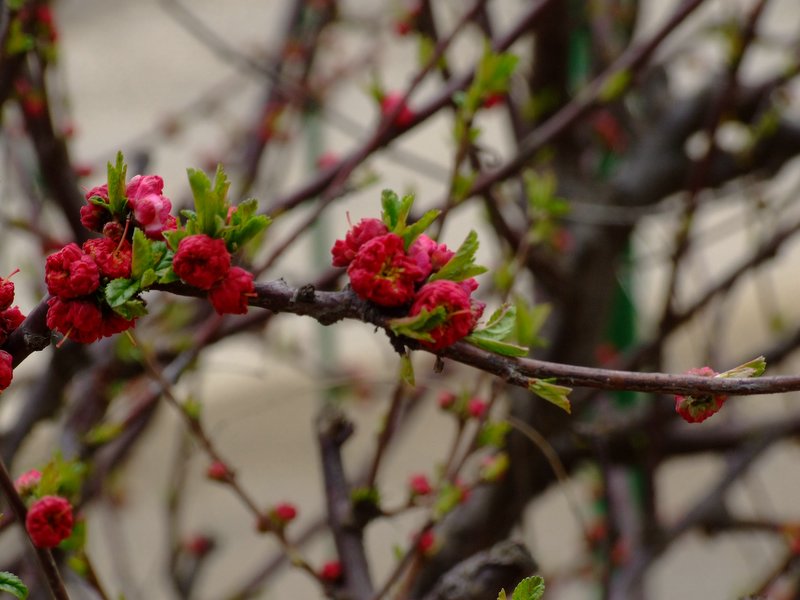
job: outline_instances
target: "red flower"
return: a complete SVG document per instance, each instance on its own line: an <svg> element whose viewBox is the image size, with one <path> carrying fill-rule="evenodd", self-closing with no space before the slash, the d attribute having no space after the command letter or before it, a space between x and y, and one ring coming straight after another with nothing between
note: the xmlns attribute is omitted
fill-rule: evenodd
<svg viewBox="0 0 800 600"><path fill-rule="evenodd" d="M122 238L125 233L125 229L122 224L116 221L110 221L103 226L102 230L103 236L112 240L118 243Z"/></svg>
<svg viewBox="0 0 800 600"><path fill-rule="evenodd" d="M0 311L4 310L10 307L14 299L15 291L14 283L10 279L11 275L7 278L0 278Z"/></svg>
<svg viewBox="0 0 800 600"><path fill-rule="evenodd" d="M414 113L403 100L403 95L399 93L393 92L384 96L380 103L381 111L382 115L386 116L393 113L399 106L399 111L394 118L393 123L396 127L404 128L410 125L416 117Z"/></svg>
<svg viewBox="0 0 800 600"><path fill-rule="evenodd" d="M17 306L15 306L0 312L0 345L4 344L10 334L19 327L20 324L24 321L25 317L21 312Z"/></svg>
<svg viewBox="0 0 800 600"><path fill-rule="evenodd" d="M720 410L722 406L727 399L727 395L719 395L691 396L675 395L675 408L677 413L688 423L698 423L703 421ZM709 367L705 366L704 367L691 369L686 374L708 377L712 377L718 374L714 370Z"/></svg>
<svg viewBox="0 0 800 600"><path fill-rule="evenodd" d="M45 280L49 294L67 299L90 294L98 288L100 272L97 265L90 256L84 254L76 243L70 243L59 251L47 257L45 268Z"/></svg>
<svg viewBox="0 0 800 600"><path fill-rule="evenodd" d="M381 220L373 218L366 218L361 220L348 231L344 240L337 240L331 250L333 258L332 265L338 267L347 267L351 262L362 245L373 238L384 235L388 232L388 228Z"/></svg>
<svg viewBox="0 0 800 600"><path fill-rule="evenodd" d="M136 176L131 179L126 188L126 194L135 218L148 236L158 239L162 238L163 229L168 229L170 213L172 206L170 200L163 195L163 179L156 175Z"/></svg>
<svg viewBox="0 0 800 600"><path fill-rule="evenodd" d="M28 511L26 519L26 528L34 545L40 548L51 548L56 546L71 535L74 521L72 507L66 499L58 496L45 496L33 503Z"/></svg>
<svg viewBox="0 0 800 600"><path fill-rule="evenodd" d="M419 314L423 309L432 311L441 306L445 308L447 315L446 321L429 332L434 342L420 342L423 346L435 350L449 346L469 334L475 325L483 307L474 306L467 291L460 284L447 280L438 280L426 284L420 289L409 312L411 316Z"/></svg>
<svg viewBox="0 0 800 600"><path fill-rule="evenodd" d="M439 394L438 403L439 407L443 410L447 410L453 407L456 401L456 395L448 391L444 391Z"/></svg>
<svg viewBox="0 0 800 600"><path fill-rule="evenodd" d="M425 496L432 493L433 489L426 475L422 474L411 475L409 482L409 486L412 496Z"/></svg>
<svg viewBox="0 0 800 600"><path fill-rule="evenodd" d="M67 300L57 297L53 297L48 302L48 310L46 319L47 325L51 330L55 330L74 341L82 343L91 343L102 337L104 320L102 312L95 302L87 300Z"/></svg>
<svg viewBox="0 0 800 600"><path fill-rule="evenodd" d="M318 574L323 581L330 582L336 582L341 580L343 574L341 562L337 560L329 561L323 564Z"/></svg>
<svg viewBox="0 0 800 600"><path fill-rule="evenodd" d="M248 309L248 297L254 295L253 274L239 267L231 267L226 276L212 287L209 291L209 299L218 314L246 314Z"/></svg>
<svg viewBox="0 0 800 600"><path fill-rule="evenodd" d="M129 278L131 273L132 251L130 243L126 240L118 242L106 237L88 240L83 245L83 251L94 260L99 269L100 274L111 279L120 278Z"/></svg>
<svg viewBox="0 0 800 600"><path fill-rule="evenodd" d="M399 306L410 302L414 296L416 283L424 278L425 274L414 261L405 254L403 240L398 235L391 233L371 239L362 245L348 268L351 287L360 297L386 307Z"/></svg>
<svg viewBox="0 0 800 600"><path fill-rule="evenodd" d="M36 469L32 469L22 474L15 480L14 485L16 490L19 495L24 497L30 494L39 483L41 479L41 472Z"/></svg>
<svg viewBox="0 0 800 600"><path fill-rule="evenodd" d="M200 558L208 554L213 549L215 544L212 538L203 534L196 534L187 539L183 543L183 547L187 554L195 557Z"/></svg>
<svg viewBox="0 0 800 600"><path fill-rule="evenodd" d="M208 290L216 283L226 276L230 268L230 256L224 241L220 239L215 239L203 234L195 234L181 240L173 260L173 270L182 280L188 284L201 289Z"/></svg>
<svg viewBox="0 0 800 600"><path fill-rule="evenodd" d="M13 359L10 354L0 349L0 393L7 388L8 388L13 378Z"/></svg>
<svg viewBox="0 0 800 600"><path fill-rule="evenodd" d="M127 330L135 326L135 320L129 320L113 311L109 310L108 312L102 314L102 322L100 332L100 337L109 337L113 335Z"/></svg>
<svg viewBox="0 0 800 600"><path fill-rule="evenodd" d="M296 518L297 514L297 509L292 503L280 503L275 505L271 512L273 518L281 524L287 524Z"/></svg>
<svg viewBox="0 0 800 600"><path fill-rule="evenodd" d="M420 553L424 555L430 555L434 549L436 542L436 538L432 529L425 529L419 536L417 543L417 547Z"/></svg>
<svg viewBox="0 0 800 600"><path fill-rule="evenodd" d="M104 224L110 220L111 216L108 208L89 202L91 198L102 200L107 206L109 201L107 184L95 187L88 191L85 196L87 204L81 207L80 212L81 223L88 229L92 231L101 231Z"/></svg>

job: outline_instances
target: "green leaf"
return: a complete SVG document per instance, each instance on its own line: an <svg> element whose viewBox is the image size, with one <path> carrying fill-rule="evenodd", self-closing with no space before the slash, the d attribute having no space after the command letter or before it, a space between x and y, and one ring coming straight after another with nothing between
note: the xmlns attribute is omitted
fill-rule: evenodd
<svg viewBox="0 0 800 600"><path fill-rule="evenodd" d="M599 94L599 99L603 102L610 102L618 98L623 95L630 85L632 78L631 72L627 70L620 70L609 76L603 84Z"/></svg>
<svg viewBox="0 0 800 600"><path fill-rule="evenodd" d="M112 310L127 320L132 320L147 314L147 310L143 301L136 299L134 300L129 300L121 304L112 307Z"/></svg>
<svg viewBox="0 0 800 600"><path fill-rule="evenodd" d="M523 579L516 587L512 596L512 600L541 600L544 594L545 588L545 584L544 579L540 576L534 576Z"/></svg>
<svg viewBox="0 0 800 600"><path fill-rule="evenodd" d="M527 356L529 352L529 348L511 343L499 341L490 337L484 337L480 332L476 332L465 337L464 340L469 343L484 350L497 354L513 357L520 357Z"/></svg>
<svg viewBox="0 0 800 600"><path fill-rule="evenodd" d="M458 249L453 257L436 273L429 278L429 281L444 279L455 281L462 281L479 274L486 272L487 269L474 263L475 254L479 245L477 233L472 229L464 241Z"/></svg>
<svg viewBox="0 0 800 600"><path fill-rule="evenodd" d="M413 364L411 358L410 353L406 352L401 356L400 375L401 380L413 388L415 385L415 377Z"/></svg>
<svg viewBox="0 0 800 600"><path fill-rule="evenodd" d="M65 460L59 452L49 462L42 470L42 475L35 491L37 496L58 495L73 500L81 490L87 470L86 464L76 460Z"/></svg>
<svg viewBox="0 0 800 600"><path fill-rule="evenodd" d="M530 378L528 385L528 389L541 398L555 405L569 413L571 412L571 404L567 396L572 390L571 388L555 384L549 380Z"/></svg>
<svg viewBox="0 0 800 600"><path fill-rule="evenodd" d="M167 242L171 250L176 251L181 240L190 235L189 231L186 229L180 229L176 230L163 231L162 234Z"/></svg>
<svg viewBox="0 0 800 600"><path fill-rule="evenodd" d="M441 212L439 209L433 209L428 211L415 223L406 227L404 231L400 234L404 241L404 246L407 250L411 245L433 222L437 218Z"/></svg>
<svg viewBox="0 0 800 600"><path fill-rule="evenodd" d="M144 289L150 286L158 280L155 270L149 267L142 275L140 282L141 288Z"/></svg>
<svg viewBox="0 0 800 600"><path fill-rule="evenodd" d="M116 164L113 165L109 162L107 166L109 209L113 215L124 216L127 203L126 192L126 188L127 166L124 161L124 156L120 150L116 157Z"/></svg>
<svg viewBox="0 0 800 600"><path fill-rule="evenodd" d="M482 427L478 435L476 442L479 447L484 447L503 448L505 445L505 438L511 428L510 424L505 421L486 421Z"/></svg>
<svg viewBox="0 0 800 600"><path fill-rule="evenodd" d="M551 306L545 303L529 306L525 299L521 296L516 296L515 301L516 312L515 331L515 338L519 344L531 347L542 347L547 345L547 341L538 334L551 311Z"/></svg>
<svg viewBox="0 0 800 600"><path fill-rule="evenodd" d="M28 597L29 591L26 585L22 581L21 579L12 573L5 571L0 571L0 591L6 592L20 600L24 600Z"/></svg>
<svg viewBox="0 0 800 600"><path fill-rule="evenodd" d="M716 377L721 378L740 378L759 377L766 371L766 361L764 356L760 356L754 359L727 371L717 374Z"/></svg>
<svg viewBox="0 0 800 600"><path fill-rule="evenodd" d="M117 438L124 430L124 425L120 423L103 423L94 427L87 432L84 437L84 442L91 446L98 446L103 445Z"/></svg>
<svg viewBox="0 0 800 600"><path fill-rule="evenodd" d="M399 198L393 190L384 189L381 194L382 214L382 219L384 223L390 231L393 231L399 222L400 204L401 204Z"/></svg>
<svg viewBox="0 0 800 600"><path fill-rule="evenodd" d="M433 507L434 519L439 520L454 509L463 499L463 491L457 486L446 481L440 488L435 502Z"/></svg>
<svg viewBox="0 0 800 600"><path fill-rule="evenodd" d="M427 333L442 324L447 320L447 314L446 309L442 306L437 306L432 312L422 308L419 314L407 317L392 319L387 322L390 328L395 335L408 337L414 339L425 341L432 342L433 338Z"/></svg>
<svg viewBox="0 0 800 600"><path fill-rule="evenodd" d="M482 334L482 336L488 339L503 340L509 336L514 328L516 319L516 306L507 303L502 305L492 313L485 327L479 329L473 332Z"/></svg>
<svg viewBox="0 0 800 600"><path fill-rule="evenodd" d="M230 183L221 165L218 165L213 184L204 172L194 169L188 169L187 173L194 200L198 231L193 233L203 233L212 237L216 237L227 216L227 207L226 198Z"/></svg>
<svg viewBox="0 0 800 600"><path fill-rule="evenodd" d="M105 287L104 294L106 301L111 308L120 306L127 302L137 294L141 289L139 280L118 278L110 281Z"/></svg>
<svg viewBox="0 0 800 600"><path fill-rule="evenodd" d="M154 257L150 241L141 229L137 228L134 230L132 250L131 279L140 280L145 271L154 266ZM147 287L147 284L142 284L142 287Z"/></svg>
<svg viewBox="0 0 800 600"><path fill-rule="evenodd" d="M501 589L498 595L498 600L507 600L507 597L504 589Z"/></svg>

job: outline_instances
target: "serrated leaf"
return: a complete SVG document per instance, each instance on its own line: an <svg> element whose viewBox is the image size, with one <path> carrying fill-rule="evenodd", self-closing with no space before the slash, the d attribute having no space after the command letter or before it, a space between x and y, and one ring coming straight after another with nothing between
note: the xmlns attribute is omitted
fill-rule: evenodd
<svg viewBox="0 0 800 600"><path fill-rule="evenodd" d="M760 356L743 364L716 375L717 378L740 378L759 377L766 371L766 360L764 356Z"/></svg>
<svg viewBox="0 0 800 600"><path fill-rule="evenodd" d="M401 380L411 387L415 387L415 378L414 369L410 354L407 352L401 356L400 371L400 376Z"/></svg>
<svg viewBox="0 0 800 600"><path fill-rule="evenodd" d="M0 571L0 591L8 593L20 600L24 600L28 597L29 593L27 586L23 583L21 579L12 573L5 571Z"/></svg>
<svg viewBox="0 0 800 600"><path fill-rule="evenodd" d="M239 203L236 207L236 209L233 213L231 219L231 224L235 226L243 224L251 217L255 215L258 207L258 202L255 198L250 198Z"/></svg>
<svg viewBox="0 0 800 600"><path fill-rule="evenodd" d="M419 220L405 228L401 234L404 241L405 248L408 249L411 245L435 220L440 215L441 211L437 209L433 209L426 212Z"/></svg>
<svg viewBox="0 0 800 600"><path fill-rule="evenodd" d="M187 173L194 200L195 211L197 218L197 233L203 233L215 238L220 225L220 218L224 226L224 220L227 215L227 210L225 199L229 183L223 169L219 166L216 173L213 186L207 175L202 170L188 169Z"/></svg>
<svg viewBox="0 0 800 600"><path fill-rule="evenodd" d="M265 230L271 224L271 220L267 217L263 215L258 215L247 219L247 221L240 225L229 234L229 239L236 249L242 246Z"/></svg>
<svg viewBox="0 0 800 600"><path fill-rule="evenodd" d="M516 306L507 303L502 305L492 313L485 326L474 331L473 334L480 333L483 337L496 340L504 340L509 336L514 328L516 319Z"/></svg>
<svg viewBox="0 0 800 600"><path fill-rule="evenodd" d="M133 236L132 251L131 274L131 279L139 280L147 269L151 268L155 263L150 241L141 229L136 228ZM142 284L142 287L147 287L148 284Z"/></svg>
<svg viewBox="0 0 800 600"><path fill-rule="evenodd" d="M504 589L501 589L498 595L498 600L507 600L507 597Z"/></svg>
<svg viewBox="0 0 800 600"><path fill-rule="evenodd" d="M530 378L528 385L528 389L541 398L555 405L571 414L571 404L567 396L573 390L569 387L555 384L550 381L536 378Z"/></svg>
<svg viewBox="0 0 800 600"><path fill-rule="evenodd" d="M484 337L480 332L476 332L465 337L464 340L472 345L493 353L513 357L520 357L527 356L529 352L529 348L511 343L499 341L492 338Z"/></svg>
<svg viewBox="0 0 800 600"><path fill-rule="evenodd" d="M541 600L544 594L545 588L545 584L544 579L540 576L534 576L523 579L516 587L512 596L512 600Z"/></svg>
<svg viewBox="0 0 800 600"><path fill-rule="evenodd" d="M433 281L443 279L451 280L456 282L464 280L487 271L485 267L474 264L475 254L479 246L477 233L473 230L471 230L464 241L450 260L436 273L429 278L429 281Z"/></svg>
<svg viewBox="0 0 800 600"><path fill-rule="evenodd" d="M432 311L423 308L419 314L402 318L390 319L387 323L392 331L397 335L424 341L432 342L433 338L427 333L438 326L443 324L447 319L447 314L446 309L442 306L438 306Z"/></svg>
<svg viewBox="0 0 800 600"><path fill-rule="evenodd" d="M551 311L551 305L544 303L535 305L531 307L526 302L520 295L515 298L516 315L515 328L515 338L519 344L531 347L541 347L546 345L546 340L540 337L539 333L543 325Z"/></svg>
<svg viewBox="0 0 800 600"><path fill-rule="evenodd" d="M158 280L158 276L153 268L148 268L142 275L140 279L140 283L142 290L150 286Z"/></svg>
<svg viewBox="0 0 800 600"><path fill-rule="evenodd" d="M114 308L123 304L128 301L141 290L139 280L119 278L110 281L105 287L104 292L104 296L109 306Z"/></svg>
<svg viewBox="0 0 800 600"><path fill-rule="evenodd" d="M171 250L176 251L179 244L181 240L190 235L189 231L186 229L179 229L175 230L163 231L162 234L167 242Z"/></svg>
<svg viewBox="0 0 800 600"><path fill-rule="evenodd" d="M121 304L112 307L112 310L127 320L132 320L147 314L147 310L143 301L136 299L134 300L129 300Z"/></svg>

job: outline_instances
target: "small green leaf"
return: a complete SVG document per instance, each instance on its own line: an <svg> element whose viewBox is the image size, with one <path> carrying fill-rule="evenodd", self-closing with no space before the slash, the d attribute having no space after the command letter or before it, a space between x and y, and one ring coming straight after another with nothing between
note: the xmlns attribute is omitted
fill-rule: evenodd
<svg viewBox="0 0 800 600"><path fill-rule="evenodd" d="M141 290L139 280L119 278L110 281L105 287L104 294L106 301L112 309L125 303L135 296Z"/></svg>
<svg viewBox="0 0 800 600"><path fill-rule="evenodd" d="M627 70L621 70L614 73L604 82L599 94L599 99L603 102L610 102L622 96L628 88L631 82L632 78L631 72Z"/></svg>
<svg viewBox="0 0 800 600"><path fill-rule="evenodd" d="M186 237L190 235L189 231L185 229L179 229L175 230L163 231L162 234L167 242L171 250L176 251L181 240Z"/></svg>
<svg viewBox="0 0 800 600"><path fill-rule="evenodd" d="M399 222L400 204L399 198L395 192L391 190L386 189L382 191L381 199L382 209L382 219L384 223L390 231L394 230Z"/></svg>
<svg viewBox="0 0 800 600"><path fill-rule="evenodd" d="M475 254L479 245L477 233L472 229L464 241L450 260L436 273L429 278L429 281L444 279L455 281L462 281L479 274L486 272L487 269L474 263Z"/></svg>
<svg viewBox="0 0 800 600"><path fill-rule="evenodd" d="M479 329L472 333L481 333L485 338L499 340L504 340L509 336L514 328L516 319L516 306L505 303L492 313L485 327Z"/></svg>
<svg viewBox="0 0 800 600"><path fill-rule="evenodd" d="M400 376L401 380L411 387L415 387L415 377L413 364L411 358L410 353L406 352L401 356L400 371Z"/></svg>
<svg viewBox="0 0 800 600"><path fill-rule="evenodd" d="M741 378L758 377L762 375L766 369L766 361L764 356L760 356L754 359L727 371L717 374L716 377L721 378Z"/></svg>
<svg viewBox="0 0 800 600"><path fill-rule="evenodd" d="M194 169L188 169L187 174L194 199L195 211L197 218L196 225L198 230L193 233L203 233L212 237L216 237L227 216L227 208L226 197L230 184L223 168L218 165L213 184L204 172Z"/></svg>
<svg viewBox="0 0 800 600"><path fill-rule="evenodd" d="M140 282L141 288L144 289L150 286L158 280L155 270L149 267L142 275Z"/></svg>
<svg viewBox="0 0 800 600"><path fill-rule="evenodd" d="M544 579L540 576L534 576L523 579L516 587L512 596L512 600L541 600L544 594L545 588L545 584Z"/></svg>
<svg viewBox="0 0 800 600"><path fill-rule="evenodd" d="M66 460L58 452L42 470L42 475L35 491L37 496L58 495L70 499L74 498L81 490L87 469L85 464L76 460Z"/></svg>
<svg viewBox="0 0 800 600"><path fill-rule="evenodd" d="M501 589L498 595L498 600L507 600L507 597L504 589Z"/></svg>
<svg viewBox="0 0 800 600"><path fill-rule="evenodd" d="M21 579L12 573L5 571L0 571L0 591L8 593L20 600L24 600L28 597L29 591L26 585L22 581Z"/></svg>
<svg viewBox="0 0 800 600"><path fill-rule="evenodd" d="M433 209L428 211L415 223L406 227L404 231L400 234L404 241L405 248L408 249L411 245L433 222L439 215L441 211L437 209Z"/></svg>
<svg viewBox="0 0 800 600"><path fill-rule="evenodd" d="M141 229L137 228L134 231L132 249L131 279L138 280L141 278L145 271L152 267L155 262L151 246L151 242L145 235ZM142 287L147 287L147 284L142 284Z"/></svg>
<svg viewBox="0 0 800 600"><path fill-rule="evenodd" d="M407 317L388 320L388 325L395 335L403 336L419 340L431 342L433 339L427 332L444 323L447 319L447 314L446 309L442 306L437 306L432 312L422 308L419 314Z"/></svg>
<svg viewBox="0 0 800 600"><path fill-rule="evenodd" d="M505 445L505 438L511 428L510 424L505 421L486 421L482 427L478 435L476 442L479 447L484 447L503 448Z"/></svg>
<svg viewBox="0 0 800 600"><path fill-rule="evenodd" d="M124 161L124 156L120 150L116 157L116 165L113 165L109 162L107 166L109 209L113 215L124 216L127 203L126 192L126 186L127 166Z"/></svg>
<svg viewBox="0 0 800 600"><path fill-rule="evenodd" d="M112 307L112 310L127 320L132 320L147 314L147 310L145 304L142 300L134 299Z"/></svg>
<svg viewBox="0 0 800 600"><path fill-rule="evenodd" d="M435 502L433 507L434 519L439 520L454 509L463 499L463 491L457 486L446 481L440 488Z"/></svg>
<svg viewBox="0 0 800 600"><path fill-rule="evenodd" d="M538 334L551 311L551 306L545 303L529 306L525 299L519 295L515 299L516 314L515 329L515 339L519 344L531 347L542 347L547 345L547 341Z"/></svg>
<svg viewBox="0 0 800 600"><path fill-rule="evenodd" d="M91 446L98 446L103 445L117 438L124 430L124 426L120 423L103 423L94 427L87 432L84 437L84 442Z"/></svg>
<svg viewBox="0 0 800 600"><path fill-rule="evenodd" d="M529 352L529 348L511 343L499 341L490 337L484 337L481 332L476 332L465 337L464 340L473 345L487 351L505 356L516 357L520 357L527 356Z"/></svg>
<svg viewBox="0 0 800 600"><path fill-rule="evenodd" d="M550 381L536 378L530 378L528 386L529 390L541 398L555 405L569 413L571 412L571 404L567 396L572 390L571 388L555 384Z"/></svg>

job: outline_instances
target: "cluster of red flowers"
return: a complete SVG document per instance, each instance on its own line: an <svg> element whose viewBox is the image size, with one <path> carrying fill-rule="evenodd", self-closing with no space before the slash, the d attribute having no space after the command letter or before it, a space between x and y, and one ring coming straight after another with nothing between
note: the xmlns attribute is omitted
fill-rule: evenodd
<svg viewBox="0 0 800 600"><path fill-rule="evenodd" d="M675 395L675 408L677 413L688 423L698 423L705 420L720 410L727 399L727 395L717 394L716 395L696 396L691 396ZM713 377L718 374L708 366L691 369L686 374L707 377Z"/></svg>
<svg viewBox="0 0 800 600"><path fill-rule="evenodd" d="M28 509L25 521L25 526L31 540L36 547L43 548L53 548L72 535L74 523L74 518L72 506L68 500L60 496L46 495L36 498L35 490L41 479L41 472L33 469L17 477L15 484L15 489L22 499L32 501Z"/></svg>
<svg viewBox="0 0 800 600"><path fill-rule="evenodd" d="M350 229L343 240L337 240L331 249L333 266L347 267L351 287L358 296L384 307L399 307L409 305L408 316L419 315L424 310L431 311L444 306L447 316L446 321L428 332L434 341L421 343L433 350L447 347L470 333L483 312L484 305L471 299L471 293L479 286L473 277L461 282L442 280L427 281L430 276L438 272L454 255L455 253L422 233L406 250L403 238L391 232L381 220L368 218L362 220Z"/></svg>
<svg viewBox="0 0 800 600"><path fill-rule="evenodd" d="M14 273L7 278L0 278L0 346L4 343L12 332L18 328L25 318L17 306L12 306L14 299L15 291L13 282L10 279ZM13 363L12 356L7 352L0 350L0 393L10 385L13 375Z"/></svg>
<svg viewBox="0 0 800 600"><path fill-rule="evenodd" d="M196 234L184 238L180 241L173 260L173 270L184 282L200 289L208 291L208 297L217 313L246 314L248 306L248 297L254 294L253 274L239 267L231 267L231 258L224 240L210 237L203 234Z"/></svg>

